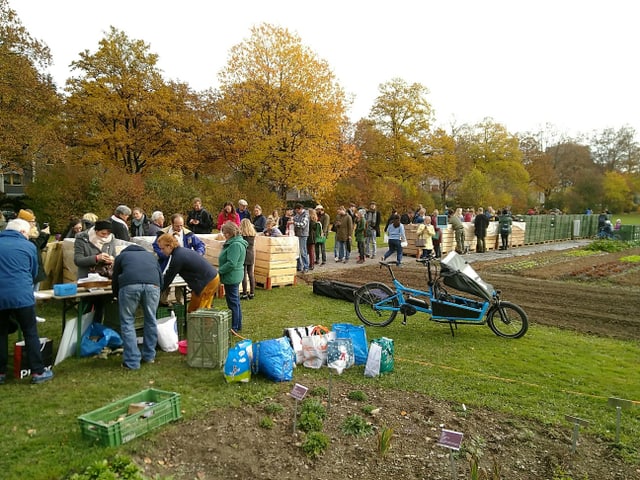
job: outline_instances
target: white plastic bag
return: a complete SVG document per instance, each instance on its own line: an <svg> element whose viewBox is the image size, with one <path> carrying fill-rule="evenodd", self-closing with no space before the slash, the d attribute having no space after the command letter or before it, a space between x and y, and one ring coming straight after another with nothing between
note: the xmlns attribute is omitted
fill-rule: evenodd
<svg viewBox="0 0 640 480"><path fill-rule="evenodd" d="M364 373L365 377L377 377L380 373L380 368L382 352L382 348L379 344L371 343L369 350Z"/></svg>
<svg viewBox="0 0 640 480"><path fill-rule="evenodd" d="M305 367L318 369L327 364L327 349L328 343L336 338L335 332L330 331L325 327L319 325L314 328L311 335L304 337L302 337L301 342L304 359L303 364Z"/></svg>
<svg viewBox="0 0 640 480"><path fill-rule="evenodd" d="M158 345L164 352L174 352L178 350L178 343L179 339L177 331L177 319L175 312L171 311L171 316L163 318L157 320Z"/></svg>

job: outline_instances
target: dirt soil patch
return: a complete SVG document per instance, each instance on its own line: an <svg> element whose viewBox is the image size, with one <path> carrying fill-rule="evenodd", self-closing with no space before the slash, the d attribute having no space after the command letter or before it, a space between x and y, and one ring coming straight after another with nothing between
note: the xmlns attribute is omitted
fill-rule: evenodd
<svg viewBox="0 0 640 480"><path fill-rule="evenodd" d="M418 394L363 387L367 400L358 401L348 398L354 387L335 381L331 395L329 413L323 429L331 442L324 455L312 461L300 450L304 434L293 434L292 423L295 402L288 395L292 385L282 385L279 396L271 400L285 409L276 415L268 415L263 404L216 410L204 418L173 426L143 445L136 460L150 476L158 474L180 479L254 478L335 480L340 479L387 480L391 478L414 479L451 479L452 475L448 451L436 444L442 427L465 432L465 438L482 437L485 442L480 466L490 473L493 460L501 468L499 478L512 480L567 479L640 479L640 467L624 462L615 448L599 438L583 435L576 453L571 453L571 429L553 427L491 411L453 405ZM502 291L503 299L522 305L531 322L616 338L640 340L640 263L624 261L627 256L640 255L640 249L621 253L580 256L561 251L485 262L474 262L473 267L483 279ZM387 277L374 262L354 269L346 269L307 277L308 283L319 277L357 284ZM373 425L374 433L365 437L346 436L341 427L349 415L360 415ZM398 277L409 285L420 287L425 283L425 270L409 260L406 267L396 270ZM390 450L384 458L379 455L376 432L385 427L393 427L394 435ZM455 461L459 478L471 478L468 463L463 456ZM273 429L262 428L259 423L267 415L275 419ZM363 412L365 405L380 409L374 416ZM305 378L305 384L313 390L315 386ZM326 403L328 399L326 393L320 398ZM560 477L559 466L567 476Z"/></svg>

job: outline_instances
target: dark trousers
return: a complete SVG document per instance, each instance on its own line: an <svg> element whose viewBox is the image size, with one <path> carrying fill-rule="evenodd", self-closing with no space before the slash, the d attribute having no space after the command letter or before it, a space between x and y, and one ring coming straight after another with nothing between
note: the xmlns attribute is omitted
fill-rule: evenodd
<svg viewBox="0 0 640 480"><path fill-rule="evenodd" d="M482 253L486 252L486 246L485 237L483 237L477 236L477 240L476 251L478 253Z"/></svg>
<svg viewBox="0 0 640 480"><path fill-rule="evenodd" d="M0 374L7 374L8 352L8 338L9 332L13 330L10 319L13 318L19 324L23 336L32 374L43 374L44 367L40 350L40 343L36 320L35 305L13 309L0 310Z"/></svg>

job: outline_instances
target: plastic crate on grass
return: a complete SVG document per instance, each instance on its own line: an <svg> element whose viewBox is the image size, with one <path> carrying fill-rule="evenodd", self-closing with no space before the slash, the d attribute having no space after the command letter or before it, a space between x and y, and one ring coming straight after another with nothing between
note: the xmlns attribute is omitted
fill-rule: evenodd
<svg viewBox="0 0 640 480"><path fill-rule="evenodd" d="M173 392L168 392L156 389L148 389L140 392L78 417L82 435L87 438L98 442L105 446L117 446L130 441L152 430L177 419L181 418L180 403L180 394ZM147 404L142 408L134 413L128 414L133 404Z"/></svg>
<svg viewBox="0 0 640 480"><path fill-rule="evenodd" d="M232 312L228 309L221 310L211 309L199 309L194 312L188 314L187 325L187 364L192 367L213 368L221 368L225 362L229 346L229 330L231 326Z"/></svg>

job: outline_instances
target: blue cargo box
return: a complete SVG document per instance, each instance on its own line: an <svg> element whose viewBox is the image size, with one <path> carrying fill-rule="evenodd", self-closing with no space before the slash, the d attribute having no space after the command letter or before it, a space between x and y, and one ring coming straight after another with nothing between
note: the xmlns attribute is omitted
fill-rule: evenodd
<svg viewBox="0 0 640 480"><path fill-rule="evenodd" d="M73 283L66 283L62 284L55 284L53 287L53 291L55 296L66 296L73 295L77 294L77 284Z"/></svg>

